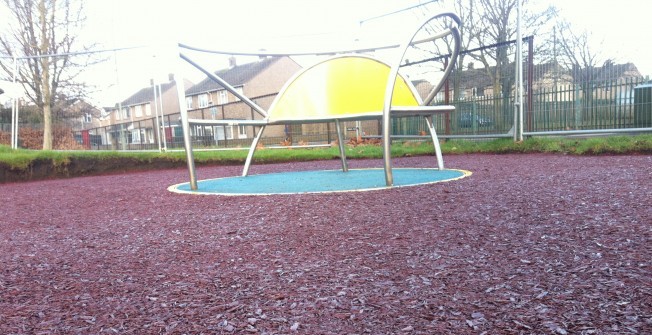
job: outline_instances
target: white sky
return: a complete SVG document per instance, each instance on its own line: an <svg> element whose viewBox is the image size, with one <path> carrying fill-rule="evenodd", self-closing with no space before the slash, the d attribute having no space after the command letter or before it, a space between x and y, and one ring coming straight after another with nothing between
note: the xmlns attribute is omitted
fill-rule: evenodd
<svg viewBox="0 0 652 335"><path fill-rule="evenodd" d="M648 0L548 0L547 2L557 7L560 11L560 16L564 17L579 31L585 30L591 33L593 50L597 51L602 59L614 58L617 63L633 62L643 75L652 75L652 42L650 42L650 19L652 19L652 3Z"/></svg>
<svg viewBox="0 0 652 335"><path fill-rule="evenodd" d="M105 95L99 99L102 104L123 99L138 89L148 86L151 77L163 80L172 69L167 64L175 59L173 52L161 53L177 41L206 48L236 50L287 50L289 46L303 50L328 49L336 46L348 48L355 45L353 40L357 38L372 44L386 44L378 37L397 39L405 30L418 22L417 15L412 11L367 21L361 26L358 22L422 3L429 0L394 0L388 1L368 0L206 0L163 1L158 0L98 0L85 2L88 19L82 38L100 42L102 48L114 48L153 44L156 49L140 49L120 54L116 61L112 61L99 70L89 71L88 78L101 79ZM617 63L633 62L644 75L652 74L652 43L648 42L650 10L652 6L648 0L623 0L616 2L609 0L540 0L539 5L553 4L560 9L560 15L568 20L578 30L586 29L592 32L594 49L599 50L602 58L615 58ZM226 67L228 61L224 58L215 58L212 70ZM438 5L429 3L426 7L434 12ZM196 74L195 81L204 77L200 74ZM0 103L6 98L7 94L0 96ZM303 45L297 46L297 39ZM116 64L119 70L116 75Z"/></svg>

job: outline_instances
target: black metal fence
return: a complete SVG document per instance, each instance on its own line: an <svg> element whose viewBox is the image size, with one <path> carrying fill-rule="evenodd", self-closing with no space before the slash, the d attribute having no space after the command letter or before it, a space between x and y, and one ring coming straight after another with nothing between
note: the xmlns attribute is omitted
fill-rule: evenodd
<svg viewBox="0 0 652 335"><path fill-rule="evenodd" d="M636 100L636 88L645 85L646 80L639 78L606 83L602 81L599 88L595 88L590 97L585 97L581 85L567 85L556 88L542 88L527 95L524 116L525 132L601 129L618 129L650 127L652 103L649 99L642 101ZM178 114L164 115L156 133L156 118L75 132L78 142L86 144L88 149L105 150L159 150L159 135L161 146L169 150L183 148L183 139ZM487 96L475 96L452 101L457 110L447 115L438 115L435 120L440 135L467 136L497 136L507 134L513 127L514 110L511 97L506 99ZM286 128L282 135L264 137L261 141L264 146L329 143L337 138L334 124L310 125L311 132L300 125L294 125ZM236 138L236 130L226 128L231 126L192 126L191 130L194 148L227 148L248 147L252 138ZM423 118L396 118L392 122L392 131L394 135L426 136L427 126ZM360 123L349 122L344 129L346 139L359 135L374 136L381 134L378 121L365 121ZM246 132L251 134L258 130L256 126L252 129Z"/></svg>
<svg viewBox="0 0 652 335"><path fill-rule="evenodd" d="M523 52L525 88L524 101L524 132L551 132L584 130L652 128L652 87L632 64L606 64L574 73L552 60L534 65L533 37L529 37L523 40L527 46ZM456 108L455 112L436 116L434 121L440 137L506 137L514 131L514 90L515 55L514 40L504 43L464 52L444 89L435 99L435 104L453 104ZM117 124L76 131L74 139L88 149L101 150L171 150L183 148L180 113L135 120L122 120ZM190 128L194 148L227 148L248 147L259 127L215 126L195 125ZM330 143L337 138L334 123L285 126L265 134L261 141L264 146ZM226 119L231 112L238 111L239 118L256 116L254 110L248 111L242 102L232 102L224 105L209 106L190 111L192 118L207 119ZM426 121L422 118L399 118L391 120L393 135L420 136L428 140ZM380 135L381 128L378 121L348 122L344 125L345 138ZM422 62L415 62L413 73L440 72L446 58L438 57L430 68ZM251 99L261 106L269 106L275 94ZM415 87L421 92L422 79Z"/></svg>

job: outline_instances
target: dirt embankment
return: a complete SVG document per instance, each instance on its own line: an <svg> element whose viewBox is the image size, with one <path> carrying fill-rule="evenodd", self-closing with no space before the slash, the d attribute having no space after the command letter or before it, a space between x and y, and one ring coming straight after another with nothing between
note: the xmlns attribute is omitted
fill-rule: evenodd
<svg viewBox="0 0 652 335"><path fill-rule="evenodd" d="M18 182L65 178L108 174L123 173L133 171L157 170L181 167L186 166L185 162L177 160L173 160L162 158L143 161L136 158L124 157L114 157L110 159L98 159L86 157L72 157L64 162L54 162L50 159L34 159L27 167L20 169L13 169L0 162L0 183Z"/></svg>

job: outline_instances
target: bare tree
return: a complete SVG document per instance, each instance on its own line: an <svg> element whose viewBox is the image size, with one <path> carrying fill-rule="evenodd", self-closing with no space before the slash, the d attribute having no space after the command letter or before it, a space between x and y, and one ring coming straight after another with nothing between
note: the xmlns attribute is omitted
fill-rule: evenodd
<svg viewBox="0 0 652 335"><path fill-rule="evenodd" d="M458 58L458 70L462 71L464 67L464 62L467 55L466 51L471 49L477 38L476 33L477 35L480 30L476 28L482 24L478 10L474 0L455 0L453 4L454 12L458 14L462 23L463 24L459 27L461 38L460 54ZM456 101L461 98L461 81L459 76L453 76L453 100ZM453 50L449 50L450 53Z"/></svg>
<svg viewBox="0 0 652 335"><path fill-rule="evenodd" d="M479 47L504 44L516 38L517 29L516 25L517 5L517 0L478 0L476 7L478 20L474 22L474 26L469 30L467 38L474 39L473 43ZM505 75L513 72L513 64L509 56L511 51L509 46L505 46L488 49L482 49L479 53L470 55L476 60L482 63L487 74L493 82L493 93L496 98L508 99L514 84L514 75ZM522 24L526 35L534 34L550 20L556 14L556 8L551 6L542 11L534 11L529 8L530 0L522 0L523 11ZM505 102L498 100L496 104L496 111L509 113Z"/></svg>
<svg viewBox="0 0 652 335"><path fill-rule="evenodd" d="M17 79L23 86L29 100L37 106L42 113L44 126L43 149L52 149L52 110L58 97L82 94L84 85L75 82L75 78L88 63L89 55L74 56L75 52L87 51L87 47L77 48L77 33L80 32L85 19L83 15L83 0L3 0L11 16L8 30L0 36L0 52L7 56L21 58ZM4 61L1 65L4 79L10 79L13 74L13 66Z"/></svg>
<svg viewBox="0 0 652 335"><path fill-rule="evenodd" d="M613 60L604 60L598 51L592 49L589 42L591 34L585 30L578 34L576 34L567 21L563 20L558 25L557 30L564 33L559 34L557 46L558 44L560 51L560 61L561 65L571 72L575 83L581 85L585 96L590 96L590 87L593 80L594 69L601 63L608 63Z"/></svg>

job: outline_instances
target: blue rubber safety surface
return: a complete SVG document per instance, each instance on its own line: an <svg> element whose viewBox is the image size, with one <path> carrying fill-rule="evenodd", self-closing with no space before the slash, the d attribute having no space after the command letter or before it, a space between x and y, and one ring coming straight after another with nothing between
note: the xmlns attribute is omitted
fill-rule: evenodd
<svg viewBox="0 0 652 335"><path fill-rule="evenodd" d="M281 194L314 193L365 191L382 189L387 188L385 181L384 169L352 169L347 172L340 170L325 170L286 172L221 178L198 181L198 190L192 191L188 182L171 186L167 189L172 192L194 194L239 195L258 195ZM394 187L399 187L419 185L449 181L459 179L471 175L470 171L449 169L440 170L436 169L410 168L393 168Z"/></svg>

